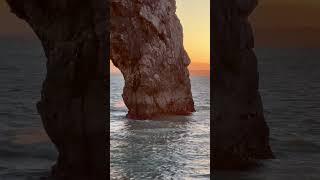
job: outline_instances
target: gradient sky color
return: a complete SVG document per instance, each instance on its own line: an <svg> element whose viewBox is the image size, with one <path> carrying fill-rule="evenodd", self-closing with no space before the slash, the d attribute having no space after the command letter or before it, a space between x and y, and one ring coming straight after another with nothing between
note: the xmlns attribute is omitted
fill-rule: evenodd
<svg viewBox="0 0 320 180"><path fill-rule="evenodd" d="M320 48L320 0L260 0L258 6L250 18L254 27L256 47L279 48Z"/></svg>
<svg viewBox="0 0 320 180"><path fill-rule="evenodd" d="M305 47L310 48L320 48L320 0L259 0L259 4L250 18L254 28L256 47L277 48ZM184 45L192 61L189 70L209 68L210 46L209 42L210 36L210 0L177 0L177 14L181 22L184 29ZM35 39L35 36L30 27L23 21L19 19L9 12L9 9L4 0L0 0L0 37L11 37L18 38Z"/></svg>
<svg viewBox="0 0 320 180"><path fill-rule="evenodd" d="M259 4L250 18L253 24L256 37L256 47L309 47L320 48L320 23L319 19L320 15L320 0L259 0ZM208 46L204 45L209 42L209 38L202 38L209 35L209 8L210 0L177 0L177 13L183 25L185 34L185 46L191 57L194 62L207 62ZM4 0L0 0L0 37L7 37L9 36L17 38L21 37L26 38L33 38L35 37L31 29L24 21L22 21L9 12L9 9Z"/></svg>
<svg viewBox="0 0 320 180"><path fill-rule="evenodd" d="M177 14L181 22L183 27L184 37L184 45L190 57L193 62L205 63L209 64L210 60L210 0L177 0Z"/></svg>

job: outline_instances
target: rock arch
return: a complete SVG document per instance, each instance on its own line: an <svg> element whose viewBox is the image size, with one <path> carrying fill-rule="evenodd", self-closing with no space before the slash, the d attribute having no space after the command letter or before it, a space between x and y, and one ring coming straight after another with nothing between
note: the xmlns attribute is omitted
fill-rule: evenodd
<svg viewBox="0 0 320 180"><path fill-rule="evenodd" d="M42 87L41 100L37 103L37 108L47 133L59 152L59 156L56 164L52 170L52 176L58 179L66 179L70 180L77 179L104 179L108 176L106 162L101 159L108 159L108 154L106 150L108 138L106 130L107 124L107 116L105 112L108 108L108 104L106 90L106 70L105 66L108 55L108 27L109 8L108 1L104 0L81 1L73 0L49 0L45 1L35 0L24 1L16 0L7 0L12 12L28 23L41 41L47 60L47 75Z"/></svg>
<svg viewBox="0 0 320 180"><path fill-rule="evenodd" d="M106 85L109 77L106 73L105 62L108 58L109 18L109 1L99 0L79 2L75 0L65 1L43 1L33 0L29 1L7 0L12 12L25 21L30 25L41 42L47 59L47 74L43 85L41 99L37 107L47 133L59 152L59 158L52 171L52 176L61 179L100 179L108 176L106 170L105 161L100 160L108 157L106 150L107 134L105 130L107 117L105 112L109 106L106 97ZM153 2L155 1L129 1L112 1L112 12L115 18L110 19L113 23L111 36L112 50L112 59L115 64L123 73L126 81L123 97L129 109L129 116L135 118L149 118L159 114L186 114L194 111L188 70L187 70L190 60L182 45L182 28L175 14L175 0ZM126 26L130 27L135 34L131 33Z"/></svg>
<svg viewBox="0 0 320 180"><path fill-rule="evenodd" d="M194 103L192 97L189 73L187 67L191 62L183 46L183 40L182 27L179 20L175 14L176 8L175 0L161 0L157 1L151 0L121 0L123 1L112 0L111 7L111 59L114 65L119 68L123 75L125 80L125 86L123 92L123 98L125 103L129 110L128 115L131 118L140 119L151 118L160 114L188 114L194 111Z"/></svg>
<svg viewBox="0 0 320 180"><path fill-rule="evenodd" d="M109 36L109 30L111 27L111 58L113 62L123 73L126 84L124 89L123 98L129 110L128 115L133 118L148 118L162 113L175 114L185 114L195 111L190 88L189 73L187 69L190 60L182 45L182 28L175 14L175 0L131 0L111 0L111 26L107 23L109 19L109 0L78 1L50 0L45 1L35 0L26 1L16 0L7 0L13 12L31 26L41 41L48 60L47 65L47 76L43 85L41 100L38 104L38 109L43 121L44 126L49 136L59 151L59 159L53 170L53 175L61 179L100 179L108 176L103 158L109 159L106 153L107 136L105 130L107 117L105 111L109 107L106 95L106 73L105 62L109 57L107 45ZM217 28L214 29L213 57L212 61L214 65L213 88L214 129L210 129L214 135L212 142L213 150L214 167L228 168L241 167L253 159L273 158L269 143L269 129L264 119L261 99L258 89L258 83L257 60L252 49L254 45L252 31L247 18L257 4L257 0L217 0L213 7L213 21Z"/></svg>

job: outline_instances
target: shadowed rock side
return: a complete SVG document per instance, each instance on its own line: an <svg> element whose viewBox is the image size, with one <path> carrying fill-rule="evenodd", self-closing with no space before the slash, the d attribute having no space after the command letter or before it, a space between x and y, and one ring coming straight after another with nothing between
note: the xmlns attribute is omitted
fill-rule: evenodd
<svg viewBox="0 0 320 180"><path fill-rule="evenodd" d="M214 88L213 107L214 112L213 127L214 138L213 139L213 167L216 169L236 169L247 168L256 164L256 159L262 159L273 158L273 154L269 145L269 129L264 118L262 101L258 89L258 82L257 59L253 50L254 44L253 31L248 21L248 17L257 5L257 0L218 0L213 6L213 19L215 30L213 46L213 55L214 69L213 84Z"/></svg>
<svg viewBox="0 0 320 180"><path fill-rule="evenodd" d="M72 180L107 179L106 152L106 121L107 117L105 112L107 108L106 103L106 83L104 78L106 74L105 65L108 54L107 42L108 34L108 19L109 13L108 9L109 5L107 0L80 1L74 0L48 0L44 1L34 0L25 1L17 0L7 0L13 13L27 22L32 28L42 43L45 54L47 58L47 74L42 89L41 99L37 106L40 115L47 133L59 152L59 156L56 164L52 170L52 178L62 180Z"/></svg>
<svg viewBox="0 0 320 180"><path fill-rule="evenodd" d="M129 110L128 114L128 118L141 119L151 118L162 114L188 114L194 111L194 103L192 97L189 74L187 67L191 62L183 46L183 36L181 24L175 13L176 9L176 4L175 0L112 0L111 9L111 59L115 66L119 68L124 77L125 83L123 94L124 101Z"/></svg>

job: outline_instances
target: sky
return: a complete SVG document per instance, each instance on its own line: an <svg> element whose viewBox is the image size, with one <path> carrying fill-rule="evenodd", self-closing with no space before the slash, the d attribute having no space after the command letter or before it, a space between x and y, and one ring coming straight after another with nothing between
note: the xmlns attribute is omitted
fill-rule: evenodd
<svg viewBox="0 0 320 180"><path fill-rule="evenodd" d="M189 69L192 74L196 74L200 75L207 74L210 68L209 66L210 58L210 0L176 0L177 6L177 15L180 20L183 27L184 35L184 44L185 48L191 59L191 65L189 65ZM0 37L6 36L7 37L35 39L34 33L30 27L23 21L11 14L9 9L7 5L4 0L0 0L0 22L7 24L0 28ZM111 72L115 72L119 73L119 72L111 63Z"/></svg>
<svg viewBox="0 0 320 180"><path fill-rule="evenodd" d="M31 28L23 21L11 13L9 8L5 1L6 0L0 0L0 24L1 22L0 29L0 38L7 37L16 38L35 39L35 36Z"/></svg>
<svg viewBox="0 0 320 180"><path fill-rule="evenodd" d="M202 75L208 73L209 75L210 65L210 0L177 0L177 10L176 14L177 14L183 27L184 39L184 46L191 60L191 64L189 65L189 69L192 74Z"/></svg>
<svg viewBox="0 0 320 180"><path fill-rule="evenodd" d="M253 25L255 36L256 47L277 48L303 47L312 48L320 48L320 0L259 0L259 4L250 18ZM184 32L184 44L192 62L188 69L193 73L200 73L209 69L210 45L210 0L177 0L177 14L182 24ZM0 0L0 23L2 24L0 30L0 37L28 38L33 39L35 38L34 34L30 28L22 21L9 12L9 9L5 3L5 0Z"/></svg>
<svg viewBox="0 0 320 180"><path fill-rule="evenodd" d="M254 28L255 35L256 47L288 48L320 48L320 0L259 0L259 4L250 18Z"/></svg>

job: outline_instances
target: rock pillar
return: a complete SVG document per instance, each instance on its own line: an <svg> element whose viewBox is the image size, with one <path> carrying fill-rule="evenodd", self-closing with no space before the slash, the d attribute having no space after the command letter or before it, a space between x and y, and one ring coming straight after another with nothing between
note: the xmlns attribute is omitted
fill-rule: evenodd
<svg viewBox="0 0 320 180"><path fill-rule="evenodd" d="M213 168L231 169L245 168L255 164L255 160L259 159L274 158L269 145L269 129L264 118L262 101L258 90L259 84L257 65L257 59L253 50L254 46L253 30L248 20L248 16L252 13L257 4L257 0L217 0L213 5L212 19L213 25L213 50L212 54L213 70L213 123L213 129L211 129L214 137L212 140L213 155Z"/></svg>

